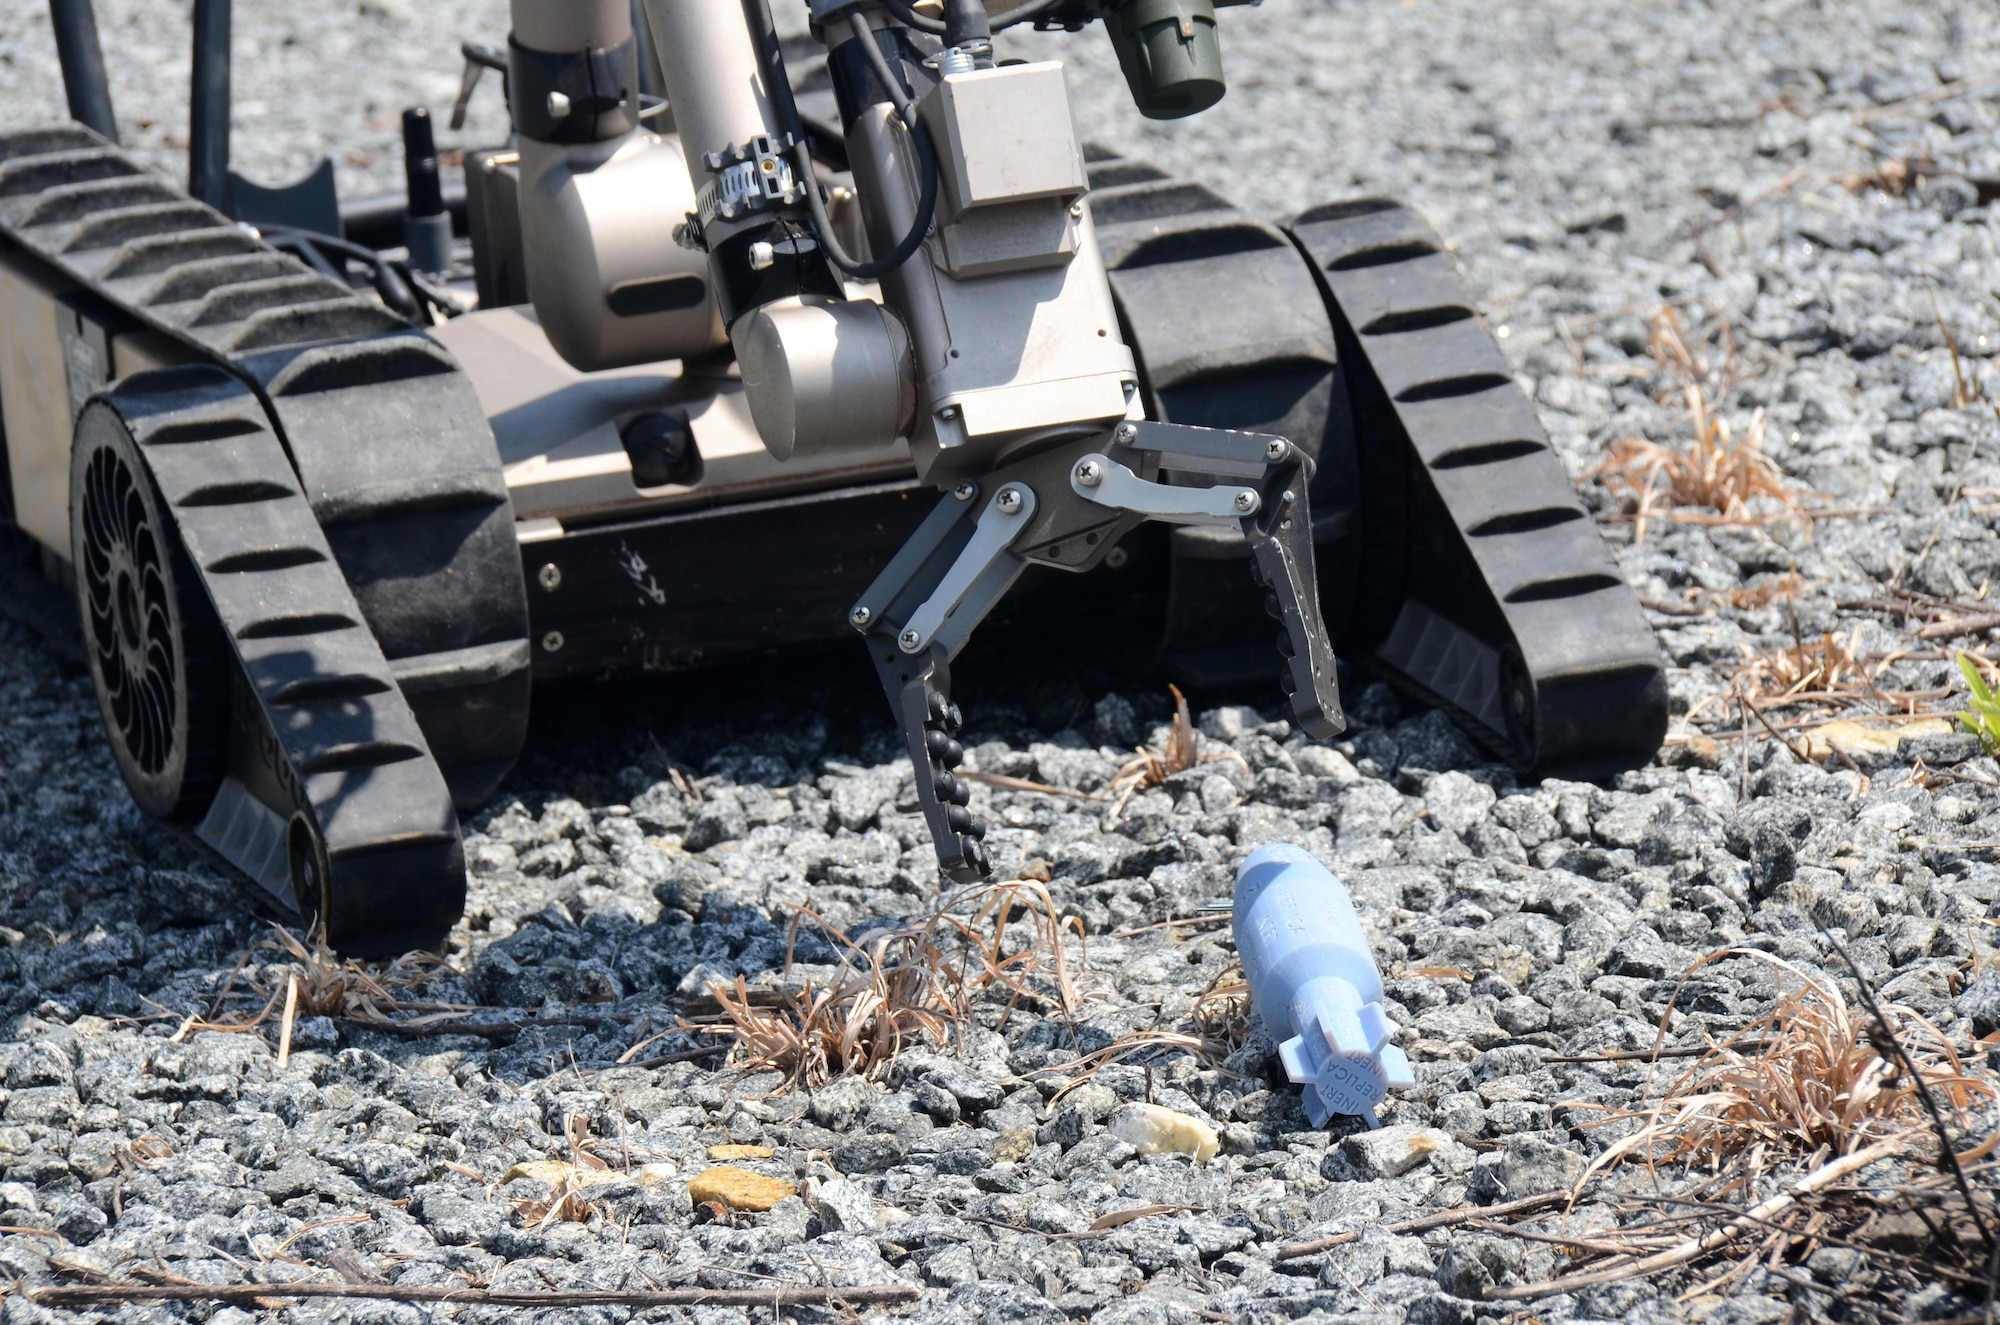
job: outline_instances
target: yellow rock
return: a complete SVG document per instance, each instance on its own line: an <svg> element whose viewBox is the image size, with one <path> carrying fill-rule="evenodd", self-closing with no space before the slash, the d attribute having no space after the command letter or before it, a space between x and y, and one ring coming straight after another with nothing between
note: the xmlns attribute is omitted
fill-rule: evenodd
<svg viewBox="0 0 2000 1325"><path fill-rule="evenodd" d="M1133 1146L1141 1153L1183 1153L1191 1155L1197 1162L1206 1163L1219 1152L1219 1138L1213 1129L1193 1117L1154 1104L1134 1103L1120 1108L1109 1119L1107 1126L1113 1136Z"/></svg>
<svg viewBox="0 0 2000 1325"><path fill-rule="evenodd" d="M544 1182L553 1187L568 1183L574 1188L583 1189L631 1181L642 1187L676 1176L677 1170L673 1164L664 1162L644 1164L629 1170L614 1167L596 1168L559 1160L521 1162L508 1170L501 1180L503 1184L519 1178L529 1178Z"/></svg>
<svg viewBox="0 0 2000 1325"><path fill-rule="evenodd" d="M724 1161L773 1158L775 1151L770 1147L746 1144L720 1144L708 1147L707 1156L711 1161Z"/></svg>
<svg viewBox="0 0 2000 1325"><path fill-rule="evenodd" d="M1810 730L1801 736L1794 746L1810 760L1822 760L1838 750L1851 756L1859 754L1895 754L1904 738L1949 734L1956 729L1948 718L1926 717L1899 725L1863 723L1845 720L1838 720Z"/></svg>
<svg viewBox="0 0 2000 1325"><path fill-rule="evenodd" d="M1004 1132L994 1143L990 1155L996 1163L1019 1162L1036 1148L1036 1130L1032 1128L1017 1128Z"/></svg>
<svg viewBox="0 0 2000 1325"><path fill-rule="evenodd" d="M798 1185L788 1180L762 1175L736 1167L724 1165L708 1169L692 1178L688 1185L690 1199L697 1204L715 1200L733 1210L768 1211L783 1199L798 1194Z"/></svg>

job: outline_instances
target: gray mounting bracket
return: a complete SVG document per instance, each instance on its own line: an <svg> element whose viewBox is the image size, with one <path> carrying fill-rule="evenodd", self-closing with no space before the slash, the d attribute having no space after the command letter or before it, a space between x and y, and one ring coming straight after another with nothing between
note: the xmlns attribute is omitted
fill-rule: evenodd
<svg viewBox="0 0 2000 1325"><path fill-rule="evenodd" d="M1001 485L975 523L971 540L963 547L930 597L912 614L898 638L898 646L905 654L918 654L937 641L951 657L962 648L973 627L992 609L1025 569L1026 563L1007 551L1026 528L1038 504L1034 491L1023 483L1013 482Z"/></svg>

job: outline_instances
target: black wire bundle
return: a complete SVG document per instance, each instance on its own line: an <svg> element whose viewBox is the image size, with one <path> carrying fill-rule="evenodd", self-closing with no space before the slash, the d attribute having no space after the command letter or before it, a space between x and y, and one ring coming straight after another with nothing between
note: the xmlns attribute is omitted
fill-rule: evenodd
<svg viewBox="0 0 2000 1325"><path fill-rule="evenodd" d="M1019 23L1033 20L1058 7L1062 0L1030 0L989 19L990 32L997 32ZM947 20L930 18L917 12L906 0L882 0L883 4L898 21L911 28L934 35L945 36L948 31Z"/></svg>
<svg viewBox="0 0 2000 1325"><path fill-rule="evenodd" d="M866 263L856 259L839 243L816 178L802 121L791 95L775 33L771 32L762 0L744 0L746 13L751 17L766 86L771 89L774 105L792 138L792 167L805 188L809 212L820 247L837 269L855 280L874 280L898 268L914 254L930 231L940 185L939 167L933 142L919 119L912 92L891 68L860 10L851 13L852 30L877 78L883 83L897 114L914 141L919 156L921 183L916 215L907 234L881 258Z"/></svg>

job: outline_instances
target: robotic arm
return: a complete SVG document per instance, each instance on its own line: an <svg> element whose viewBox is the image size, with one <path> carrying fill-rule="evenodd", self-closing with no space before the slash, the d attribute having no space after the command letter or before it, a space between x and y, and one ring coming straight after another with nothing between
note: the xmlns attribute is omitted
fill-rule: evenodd
<svg viewBox="0 0 2000 1325"><path fill-rule="evenodd" d="M1191 114L1221 95L1210 0L1042 0L990 18L977 0L947 0L941 20L897 0L810 0L816 31L827 44L870 257L850 255L828 215L763 0L641 0L666 87L684 170L669 169L670 141L639 127L628 0L515 0L510 85L522 147L530 294L559 351L586 369L703 352L727 334L762 441L780 459L869 450L896 436L908 440L919 477L945 493L935 511L849 612L867 642L916 766L918 793L947 877L968 882L989 873L983 824L968 812L949 663L1029 563L1085 572L1142 520L1236 528L1248 541L1274 617L1295 724L1321 739L1342 728L1331 650L1319 611L1307 499L1311 460L1284 438L1148 423L1092 226L1083 158L1061 64L993 62L992 30L1020 20L1077 24L1105 10L1129 80L1149 115Z"/></svg>

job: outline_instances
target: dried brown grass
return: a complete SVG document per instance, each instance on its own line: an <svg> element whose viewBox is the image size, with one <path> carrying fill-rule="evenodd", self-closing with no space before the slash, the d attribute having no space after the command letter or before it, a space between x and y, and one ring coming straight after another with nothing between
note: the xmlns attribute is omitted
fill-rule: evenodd
<svg viewBox="0 0 2000 1325"><path fill-rule="evenodd" d="M1893 197L1901 197L1916 187L1925 176L1937 173L1937 163L1928 152L1919 152L1905 157L1881 159L1871 169L1846 172L1836 177L1835 182L1848 192L1878 191Z"/></svg>
<svg viewBox="0 0 2000 1325"><path fill-rule="evenodd" d="M1163 748L1156 750L1149 748L1138 750L1137 757L1123 765L1109 785L1110 792L1121 796L1120 804L1138 790L1164 784L1169 777L1194 767L1200 756L1200 738L1193 726L1186 698L1177 686L1169 685L1176 707Z"/></svg>
<svg viewBox="0 0 2000 1325"><path fill-rule="evenodd" d="M571 1112L565 1118L565 1143L569 1154L570 1172L551 1184L548 1197L515 1199L509 1203L520 1215L529 1228L540 1231L561 1222L588 1223L598 1212L598 1207L583 1195L588 1188L581 1171L606 1171L611 1166L592 1152L593 1142L587 1121L581 1113Z"/></svg>
<svg viewBox="0 0 2000 1325"><path fill-rule="evenodd" d="M1115 800L1112 817L1121 814L1132 796L1143 789L1164 785L1169 778L1206 761L1243 761L1232 749L1210 752L1202 750L1202 738L1192 722L1187 700L1177 686L1168 685L1176 706L1161 747L1140 747L1134 758L1123 764L1100 793L1085 793L1008 775L975 771L960 772L959 777L1003 790L1024 791L1086 801Z"/></svg>
<svg viewBox="0 0 2000 1325"><path fill-rule="evenodd" d="M442 975L455 973L445 959L433 953L411 953L382 965L340 958L314 934L305 940L274 924L269 935L246 951L205 1014L186 1016L172 1038L177 1042L196 1032L248 1033L260 1029L283 1004L280 1058L288 1056L290 1030L298 1017L327 1016L338 1020L408 1029L453 1019L474 1008L470 1005L420 1001L431 984ZM252 998L264 1000L255 1010L228 1007L240 984Z"/></svg>
<svg viewBox="0 0 2000 1325"><path fill-rule="evenodd" d="M1645 1164L1652 1190L1599 1187L1590 1199L1614 1215L1613 1223L1578 1229L1569 1214L1559 1235L1482 1224L1500 1234L1563 1244L1556 1277L1493 1289L1491 1299L1520 1301L1672 1273L1709 1273L1676 1299L1720 1301L1759 1271L1813 1291L1838 1295L1844 1320L1901 1320L1910 1294L1941 1284L1992 1309L1999 1254L1992 1232L1994 1165L1986 1162L2000 1135L1965 1144L1989 1118L2000 1089L1982 1064L1961 1059L1950 1040L1909 1008L1884 1004L1838 942L1827 936L1859 987L1861 1008L1853 1009L1837 984L1764 952L1731 948L1710 954L1686 973L1726 959L1751 959L1770 965L1781 987L1772 1010L1706 1051L1647 1107L1610 1110L1605 1122L1637 1124L1590 1165L1570 1197L1622 1163ZM1834 1288L1792 1277L1790 1270L1823 1247L1851 1249L1863 1258ZM1801 1318L1818 1318L1819 1300L1789 1293ZM1663 1042L1677 995L1660 1023ZM1686 1180L1663 1183L1663 1167Z"/></svg>
<svg viewBox="0 0 2000 1325"><path fill-rule="evenodd" d="M1715 318L1701 335L1690 337L1672 308L1661 308L1650 319L1649 352L1671 383L1660 398L1663 404L1678 398L1684 402L1694 430L1682 450L1635 437L1613 441L1605 460L1592 472L1635 525L1635 540L1643 543L1647 521L1671 511L1675 519L1700 519L1714 523L1749 523L1794 510L1797 502L1778 468L1761 452L1765 415L1757 409L1738 436L1715 404L1742 379L1745 371L1728 322ZM1770 508L1762 513L1752 509L1758 502Z"/></svg>
<svg viewBox="0 0 2000 1325"><path fill-rule="evenodd" d="M1203 761L1243 761L1233 750L1206 752L1202 750L1202 738L1193 725L1187 700L1177 686L1168 685L1176 706L1162 748L1143 748L1119 770L1107 787L1106 796L1116 796L1117 805L1112 812L1114 818L1121 813L1133 795L1142 790L1164 785L1171 776L1190 770Z"/></svg>
<svg viewBox="0 0 2000 1325"><path fill-rule="evenodd" d="M813 1088L844 1075L878 1076L906 1046L951 1044L977 998L1002 995L1008 999L1000 1025L1023 998L1050 1003L1064 1016L1073 1016L1081 1001L1066 946L1069 937L1085 942L1081 921L1060 914L1047 888L1039 881L1017 880L971 888L919 922L868 935L865 947L854 944L805 907L794 917L784 974L789 977L799 928L808 923L818 926L842 952L837 974L823 981L809 979L771 1004L754 998L743 978L708 986L721 1009L722 1024L683 1023L686 1029L731 1037L732 1063L744 1068L782 1072L788 1086ZM1010 942L1009 929L1023 921L1030 928Z"/></svg>
<svg viewBox="0 0 2000 1325"><path fill-rule="evenodd" d="M1736 672L1735 682L1754 704L1780 703L1807 695L1865 695L1874 693L1875 664L1862 649L1862 628L1858 625L1843 637L1828 632L1813 640L1798 638L1791 644L1760 653L1744 645L1745 664Z"/></svg>
<svg viewBox="0 0 2000 1325"><path fill-rule="evenodd" d="M1699 1167L1727 1179L1723 1190L1752 1186L1773 1165L1804 1159L1809 1168L1895 1137L1915 1136L1932 1125L1923 1096L1926 1090L1964 1122L1973 1106L2000 1098L1994 1082L1963 1062L1947 1037L1906 1006L1882 1005L1883 1025L1851 1009L1838 986L1772 955L1751 949L1727 949L1707 956L1687 973L1732 957L1762 961L1799 982L1773 1009L1709 1050L1671 1084L1649 1108L1613 1111L1609 1120L1637 1121L1638 1127L1608 1148L1590 1167L1594 1174L1626 1161ZM2000 1142L2000 1134L1957 1154L1960 1164L1981 1160Z"/></svg>
<svg viewBox="0 0 2000 1325"><path fill-rule="evenodd" d="M1723 592L1720 597L1731 609L1739 611L1755 611L1778 601L1794 600L1807 584L1797 572L1786 572L1763 579L1757 583L1740 586Z"/></svg>
<svg viewBox="0 0 2000 1325"><path fill-rule="evenodd" d="M443 958L431 953L414 953L377 965L339 957L321 941L304 942L287 930L274 926L272 935L251 950L252 957L267 953L280 958L249 983L260 993L284 994L291 979L296 979L298 1016L324 1016L351 1021L389 1023L393 1015L409 1011L409 1000L420 998L434 980L450 971ZM449 1018L470 1010L470 1005L424 1004L431 1017L405 1018L397 1024L408 1026Z"/></svg>
<svg viewBox="0 0 2000 1325"><path fill-rule="evenodd" d="M1224 970L1196 1000L1193 1012L1194 1024L1204 1039L1231 1052L1247 1043L1252 1027L1252 1005L1250 988L1239 965Z"/></svg>

